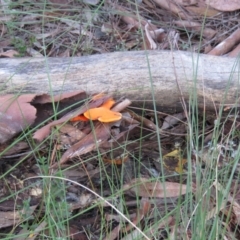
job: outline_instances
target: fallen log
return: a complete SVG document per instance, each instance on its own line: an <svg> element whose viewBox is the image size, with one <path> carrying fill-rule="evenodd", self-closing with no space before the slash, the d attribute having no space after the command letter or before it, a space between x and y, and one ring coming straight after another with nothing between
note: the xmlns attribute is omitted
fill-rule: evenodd
<svg viewBox="0 0 240 240"><path fill-rule="evenodd" d="M84 90L88 93L105 92L109 92L115 95L126 96L132 100L143 101L150 101L154 100L159 106L172 106L180 101L181 96L186 100L194 94L198 96L198 100L200 104L225 103L235 103L239 93L239 63L237 59L233 58L221 57L178 51L173 52L167 51L136 51L134 52L120 52L82 57L60 58L28 58L0 59L0 84L1 94L6 93L51 93L56 94L62 92L68 92L74 90Z"/></svg>

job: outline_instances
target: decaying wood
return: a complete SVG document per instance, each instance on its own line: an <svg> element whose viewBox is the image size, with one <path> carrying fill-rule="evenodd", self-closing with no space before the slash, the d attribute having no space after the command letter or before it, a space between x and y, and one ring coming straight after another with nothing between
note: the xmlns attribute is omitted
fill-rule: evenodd
<svg viewBox="0 0 240 240"><path fill-rule="evenodd" d="M239 63L237 59L204 55L178 51L173 52L167 51L138 51L136 52L121 52L83 57L61 58L28 58L0 59L0 83L1 93L37 93L50 92L57 93L81 89L89 93L104 92L114 93L115 95L126 96L132 100L143 101L153 101L153 96L158 105L167 106L180 102L180 96L182 96L187 100L193 92L197 93L200 103L223 103L235 103L239 93ZM182 90L179 91L178 84Z"/></svg>

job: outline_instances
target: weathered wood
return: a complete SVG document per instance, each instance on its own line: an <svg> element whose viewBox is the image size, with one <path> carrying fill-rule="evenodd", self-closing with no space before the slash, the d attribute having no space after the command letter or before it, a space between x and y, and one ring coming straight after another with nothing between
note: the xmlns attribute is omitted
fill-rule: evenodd
<svg viewBox="0 0 240 240"><path fill-rule="evenodd" d="M155 100L162 106L169 106L174 103L178 102L181 95L186 99L195 91L199 97L199 101L203 103L203 97L207 103L214 101L217 103L223 102L224 98L226 103L234 103L239 94L239 60L230 58L211 56L178 51L174 52L166 51L138 51L136 52L121 52L83 57L61 58L28 58L0 59L0 85L1 93L27 93L40 93L53 92L54 94L78 89L86 90L89 93L106 91L140 101L151 100L153 91ZM177 83L177 81L181 89L180 93Z"/></svg>

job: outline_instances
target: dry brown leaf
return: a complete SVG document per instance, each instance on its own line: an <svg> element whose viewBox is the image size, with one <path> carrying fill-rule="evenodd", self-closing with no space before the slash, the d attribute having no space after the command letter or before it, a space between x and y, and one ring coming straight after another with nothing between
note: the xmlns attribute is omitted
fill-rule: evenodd
<svg viewBox="0 0 240 240"><path fill-rule="evenodd" d="M101 32L106 33L107 34L115 32L114 31L114 27L116 26L113 26L113 24L106 22L102 24L101 28Z"/></svg>
<svg viewBox="0 0 240 240"><path fill-rule="evenodd" d="M204 50L204 54L205 54L209 53L212 49L212 46L210 44L206 44L208 45L205 45Z"/></svg>
<svg viewBox="0 0 240 240"><path fill-rule="evenodd" d="M40 33L35 35L35 38L38 40L42 40L49 37L54 37L56 35L60 32L61 32L61 30L57 28L56 29L51 31L52 32L44 33Z"/></svg>
<svg viewBox="0 0 240 240"><path fill-rule="evenodd" d="M240 204L237 203L235 199L232 204L232 206L234 214L235 223L238 225L240 224Z"/></svg>
<svg viewBox="0 0 240 240"><path fill-rule="evenodd" d="M147 20L140 16L135 16L130 12L123 7L121 6L112 6L115 8L120 12L122 13L121 16L122 20L126 23L128 24L130 29L133 28L140 28L145 26L148 22ZM151 31L152 30L156 30L157 28L154 24L150 23L149 23Z"/></svg>
<svg viewBox="0 0 240 240"><path fill-rule="evenodd" d="M160 42L164 39L165 36L164 29L161 29L151 30L149 23L149 21L145 26L146 43L146 49L150 49L150 50L154 49L153 50L158 48L157 44L155 43Z"/></svg>
<svg viewBox="0 0 240 240"><path fill-rule="evenodd" d="M43 57L43 56L40 52L35 50L36 49L31 48L27 48L26 51L31 57Z"/></svg>
<svg viewBox="0 0 240 240"><path fill-rule="evenodd" d="M151 9L155 9L155 4L153 4L151 0L142 0L144 4L145 3L147 6L147 7Z"/></svg>
<svg viewBox="0 0 240 240"><path fill-rule="evenodd" d="M22 221L23 214L26 214L30 217L38 205L34 205L36 206L32 206L28 208L27 207L27 211L23 209L24 210L15 211L17 210L12 211L8 211L0 212L0 229L15 225Z"/></svg>
<svg viewBox="0 0 240 240"><path fill-rule="evenodd" d="M136 229L132 231L122 238L120 239L123 240L130 240L135 239L142 240L146 240L137 229Z"/></svg>
<svg viewBox="0 0 240 240"><path fill-rule="evenodd" d="M184 9L182 9L171 1L161 0L153 0L156 4L172 13L177 15L178 16L182 19L191 19L191 17L186 14L183 10Z"/></svg>
<svg viewBox="0 0 240 240"><path fill-rule="evenodd" d="M240 30L239 28L235 31L227 38L222 42L220 43L207 54L211 55L220 56L224 54L229 52L235 45L240 43Z"/></svg>
<svg viewBox="0 0 240 240"><path fill-rule="evenodd" d="M100 0L84 0L82 1L86 4L93 5L97 5L98 4Z"/></svg>
<svg viewBox="0 0 240 240"><path fill-rule="evenodd" d="M151 208L151 205L149 200L146 198L142 198L140 202L140 209L138 211L136 215L132 220L131 218L131 222L135 224L134 225L137 225L145 216L146 218L147 212L148 214ZM134 226L132 224L128 224L128 226L122 230L122 232L126 232L130 231L133 227Z"/></svg>
<svg viewBox="0 0 240 240"><path fill-rule="evenodd" d="M136 195L139 196L147 198L148 197L164 198L167 197L178 197L178 196L186 194L187 190L187 185L177 183L173 182L162 182L158 181L150 182L149 179L143 178L137 178L132 180L129 184L126 184L123 186L123 190L127 190L131 193Z"/></svg>
<svg viewBox="0 0 240 240"><path fill-rule="evenodd" d="M191 5L195 5L199 2L196 0L174 0L174 2L178 5L189 6Z"/></svg>
<svg viewBox="0 0 240 240"><path fill-rule="evenodd" d="M197 6L199 7L193 6L188 6L190 7L186 7L186 8L188 11L193 13L199 16L213 17L219 14L220 12L214 9L210 8L207 6Z"/></svg>
<svg viewBox="0 0 240 240"><path fill-rule="evenodd" d="M75 157L80 156L89 152L97 149L102 144L109 139L111 133L110 130L110 125L108 124L103 124L99 122L97 122L97 123L91 133L90 133L78 142L71 147L64 153L59 162L54 164L52 167L53 168L64 163L68 161L68 159Z"/></svg>
<svg viewBox="0 0 240 240"><path fill-rule="evenodd" d="M68 232L69 239L74 240L89 240L89 237L87 236L86 235L84 232L79 232L78 226L76 226L72 225L74 226L69 226L69 234Z"/></svg>
<svg viewBox="0 0 240 240"><path fill-rule="evenodd" d="M88 206L92 205L94 200L95 200L94 196L90 193L83 193L79 196L78 196L74 194L68 195L69 200L71 199L76 201L75 203L71 203L71 211L76 210L74 209L85 208Z"/></svg>
<svg viewBox="0 0 240 240"><path fill-rule="evenodd" d="M77 21L72 20L63 18L61 18L60 21L66 24L70 27L76 30L69 31L74 34L87 36L91 38L93 38L93 33L84 29L84 26L80 26L82 25Z"/></svg>
<svg viewBox="0 0 240 240"><path fill-rule="evenodd" d="M21 141L16 143L13 146L5 152L3 154L2 152L9 147L9 144L8 143L4 144L3 143L0 147L1 157L4 156L11 157L10 155L16 154L28 148L29 146L27 142Z"/></svg>
<svg viewBox="0 0 240 240"><path fill-rule="evenodd" d="M12 41L11 39L7 39L7 40L0 41L0 46L1 50L2 48L6 48L7 46L11 45ZM0 34L1 36L1 31Z"/></svg>
<svg viewBox="0 0 240 240"><path fill-rule="evenodd" d="M188 29L194 30L194 31L198 32L198 33L200 36L202 31L202 35L207 39L210 39L214 37L216 35L216 31L210 28L206 28L202 29L202 24L197 22L184 20L178 20L173 22L178 26L181 27Z"/></svg>
<svg viewBox="0 0 240 240"><path fill-rule="evenodd" d="M149 229L145 230L145 234L151 239L151 235L154 239L155 235L154 233L155 233L161 229L165 229L170 227L174 227L173 226L175 222L175 219L171 216L169 216L169 217L163 220L159 221L159 224L156 224L149 226ZM120 240L130 240L135 239L142 240L146 240L142 234L136 229L132 231Z"/></svg>
<svg viewBox="0 0 240 240"><path fill-rule="evenodd" d="M228 57L235 57L239 56L240 52L240 42L230 53L229 51Z"/></svg>
<svg viewBox="0 0 240 240"><path fill-rule="evenodd" d="M111 221L113 220L117 222L122 222L127 220L125 219L120 215L118 214L114 214L106 213L105 216L106 221ZM129 214L128 217L131 219L135 217L136 217L136 213L131 213L133 214Z"/></svg>
<svg viewBox="0 0 240 240"><path fill-rule="evenodd" d="M86 136L86 133L85 133L79 129L68 123L63 125L62 124L54 126L59 130L55 132L54 132L60 148L66 146L71 146L82 139L82 138Z"/></svg>
<svg viewBox="0 0 240 240"><path fill-rule="evenodd" d="M17 56L18 55L20 54L16 51L14 50L10 50L0 53L0 57L7 57L12 58Z"/></svg>
<svg viewBox="0 0 240 240"><path fill-rule="evenodd" d="M218 32L210 28L204 28L202 33L203 37L205 37L207 39L212 39L216 34ZM201 35L201 32L200 33Z"/></svg>
<svg viewBox="0 0 240 240"><path fill-rule="evenodd" d="M4 24L0 23L0 36L2 36L7 32L7 28ZM0 47L4 46L2 45L4 44L0 44ZM10 40L9 39L9 41L10 41Z"/></svg>
<svg viewBox="0 0 240 240"><path fill-rule="evenodd" d="M213 8L214 8L220 11L232 11L239 10L240 8L240 4L239 0L206 0L206 4L207 4Z"/></svg>
<svg viewBox="0 0 240 240"><path fill-rule="evenodd" d="M63 18L61 19L60 20L60 21L66 24L70 27L74 29L78 29L76 30L81 31L79 30L80 28L80 22L69 19Z"/></svg>
<svg viewBox="0 0 240 240"><path fill-rule="evenodd" d="M112 240L116 239L119 235L119 233L121 229L121 225L119 224L120 225L116 225L118 226L114 228L111 232L107 234L105 238L102 240Z"/></svg>
<svg viewBox="0 0 240 240"><path fill-rule="evenodd" d="M58 57L62 57L65 58L70 57L70 50L68 47L67 49L59 54L58 53Z"/></svg>
<svg viewBox="0 0 240 240"><path fill-rule="evenodd" d="M231 204L230 208L233 212L234 213L233 220L235 223L235 224L239 225L240 223L240 212L239 195L239 191L235 192L237 188L238 189L239 189L239 185L238 183L235 187L234 185L237 183L232 183L233 186L234 196L233 195L229 193L227 197L228 202L232 203ZM222 187L219 188L223 191L225 190L221 189ZM227 215L230 216L229 212ZM220 185L219 183L218 187ZM226 211L228 210L226 209L225 209Z"/></svg>
<svg viewBox="0 0 240 240"><path fill-rule="evenodd" d="M131 105L132 102L128 99L124 99L124 100L115 105L113 108L110 109L113 111L120 112L122 111L130 105Z"/></svg>
<svg viewBox="0 0 240 240"><path fill-rule="evenodd" d="M133 39L131 40L126 42L125 45L126 49L130 50L131 49L138 45L139 41L138 43L138 39Z"/></svg>
<svg viewBox="0 0 240 240"><path fill-rule="evenodd" d="M36 237L40 234L39 233L43 232L47 224L47 222L46 221L42 221L39 225L34 228L34 230L29 229L29 230L26 228L22 228L21 231L18 232L15 236L14 240L21 240L26 239L31 240L29 239L33 240L37 238ZM26 238L22 236L30 236Z"/></svg>
<svg viewBox="0 0 240 240"><path fill-rule="evenodd" d="M0 96L0 100L1 104L0 109L0 143L3 143L7 141L25 129L33 124L36 117L36 109L30 103L35 97L37 95L31 94L25 94L27 95L22 95L17 97L13 95L10 95Z"/></svg>
<svg viewBox="0 0 240 240"><path fill-rule="evenodd" d="M160 28L155 30L150 30L149 33L153 40L158 42L162 42L166 36L164 29Z"/></svg>
<svg viewBox="0 0 240 240"><path fill-rule="evenodd" d="M14 16L11 16L8 12L7 14L3 16L4 15L0 15L0 22L3 23L8 23L12 21L12 17Z"/></svg>
<svg viewBox="0 0 240 240"><path fill-rule="evenodd" d="M33 22L40 22L40 20L37 21L37 19L39 19L42 17L38 14L29 14L25 16L21 19L21 24L20 26L21 28L25 26L27 24L33 24Z"/></svg>
<svg viewBox="0 0 240 240"><path fill-rule="evenodd" d="M60 5L65 5L69 3L69 0L49 0L50 2L54 4L54 6L58 5L62 6Z"/></svg>
<svg viewBox="0 0 240 240"><path fill-rule="evenodd" d="M14 136L33 124L36 119L37 108L32 105L47 103L52 103L52 101L58 102L61 101L67 101L70 99L72 100L82 98L86 96L85 92L81 91L75 91L75 92L63 94L56 96L52 98L52 97L46 94L35 96L37 95L31 94L22 95L18 97L11 95L0 96L0 100L1 104L0 109L0 113L1 117L0 122L0 143L3 143L10 139ZM42 115L42 113L39 114ZM44 120L46 119L41 119Z"/></svg>
<svg viewBox="0 0 240 240"><path fill-rule="evenodd" d="M119 163L123 161L127 161L129 158L128 153L129 151L133 151L137 146L138 148L138 143L128 143L124 152L124 154L121 148L119 148L119 142L125 139L127 139L127 135L128 136L130 131L139 125L140 124L131 124L125 125L124 121L123 123L122 121L121 126L124 126L124 130L122 132L118 132L115 134L111 130L111 133L112 139L102 144L100 150L101 152L104 156L103 160L107 160L107 162L117 162Z"/></svg>
<svg viewBox="0 0 240 240"><path fill-rule="evenodd" d="M215 180L213 184L217 190L221 192L221 194L226 194L226 200L223 201L221 205L216 208L216 207L209 212L207 218L208 219L209 219L216 216L216 214L220 211L227 216L231 218L231 221L238 225L239 225L240 221L240 205L238 200L239 200L238 196L239 194L235 192L239 187L238 185L234 186L235 185L233 182L233 186L234 196L232 196L232 194L227 192L227 189L218 182ZM229 205L227 204L228 205L226 208L226 204L228 202L231 204Z"/></svg>
<svg viewBox="0 0 240 240"><path fill-rule="evenodd" d="M128 28L130 29L135 28L141 28L142 25L141 24L138 20L138 19L131 16L131 14L125 14L121 17L124 22L128 24Z"/></svg>
<svg viewBox="0 0 240 240"><path fill-rule="evenodd" d="M147 128L157 132L158 130L160 133L161 129L156 126L156 124L155 124L150 120L144 117L137 114L129 109L128 108L125 112L126 115L128 113L132 119L137 120L140 124L141 122L143 126ZM124 118L124 113L123 116Z"/></svg>
<svg viewBox="0 0 240 240"><path fill-rule="evenodd" d="M172 127L180 121L185 118L185 113L183 112L181 113L179 113L167 116L164 120L163 124L161 128L162 130Z"/></svg>
<svg viewBox="0 0 240 240"><path fill-rule="evenodd" d="M169 48L174 49L178 49L178 44L180 37L180 35L178 31L174 29L170 29L169 31L168 29L167 35L166 33L164 39L161 40L162 43L160 45L160 49L165 49Z"/></svg>
<svg viewBox="0 0 240 240"><path fill-rule="evenodd" d="M147 43L147 49L153 50L157 49L157 45L151 36L149 32L149 24L148 22L145 26L145 32L148 45Z"/></svg>

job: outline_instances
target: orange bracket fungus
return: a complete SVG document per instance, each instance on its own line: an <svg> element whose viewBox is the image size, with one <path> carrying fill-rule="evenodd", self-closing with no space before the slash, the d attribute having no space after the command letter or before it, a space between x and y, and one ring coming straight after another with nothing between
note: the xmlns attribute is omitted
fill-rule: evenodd
<svg viewBox="0 0 240 240"><path fill-rule="evenodd" d="M87 119L92 120L99 120L101 122L106 122L104 123L111 122L117 121L121 119L122 115L121 113L115 112L103 107L98 107L100 108L94 108L90 109L84 113L84 115Z"/></svg>
<svg viewBox="0 0 240 240"><path fill-rule="evenodd" d="M110 109L115 103L116 102L112 99L110 99L104 103L99 107L90 109L85 112L84 113L84 114L71 119L71 121L80 121L97 120L105 123L117 121L121 119L122 118L122 114L118 112L112 111Z"/></svg>

